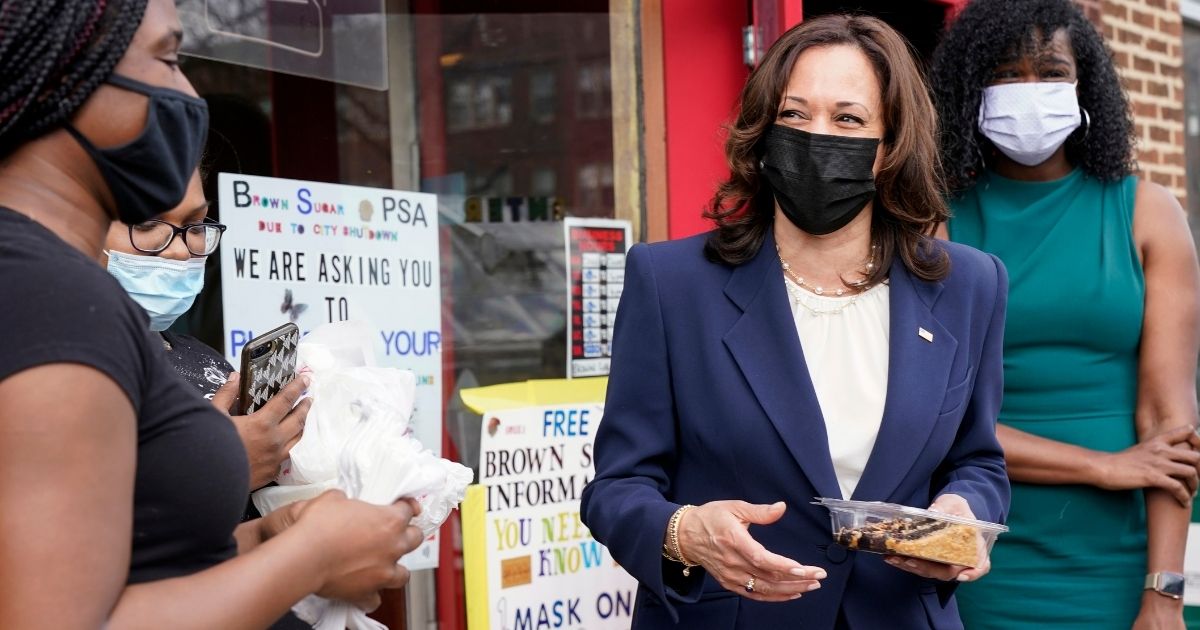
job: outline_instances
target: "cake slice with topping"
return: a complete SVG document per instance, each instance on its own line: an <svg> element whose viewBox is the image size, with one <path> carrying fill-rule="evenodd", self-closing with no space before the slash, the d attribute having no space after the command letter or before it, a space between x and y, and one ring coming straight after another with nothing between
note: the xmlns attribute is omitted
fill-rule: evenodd
<svg viewBox="0 0 1200 630"><path fill-rule="evenodd" d="M848 548L887 554L901 555L974 568L978 562L979 546L979 531L969 525L926 519L918 519L905 517L878 521L859 527L842 527L835 533L835 540Z"/></svg>

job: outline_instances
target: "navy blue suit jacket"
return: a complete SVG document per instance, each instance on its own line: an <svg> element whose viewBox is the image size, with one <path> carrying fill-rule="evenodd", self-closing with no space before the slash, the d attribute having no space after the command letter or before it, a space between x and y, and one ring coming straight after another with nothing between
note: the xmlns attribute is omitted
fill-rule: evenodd
<svg viewBox="0 0 1200 630"><path fill-rule="evenodd" d="M927 580L886 565L878 555L852 551L832 542L828 511L810 503L815 496L840 497L823 420L802 352L771 234L755 258L737 268L711 262L703 256L704 236L631 248L627 261L626 282L615 325L612 366L604 417L597 432L595 447L596 476L582 495L582 517L594 535L639 582L633 626L639 628L833 628L840 608L851 628L962 628L949 584ZM942 492L962 495L979 519L1004 522L1010 489L995 427L1002 396L1002 343L1008 276L998 259L962 245L942 242L953 266L946 280L930 283L914 277L897 258L890 267L890 357L885 409L876 444L852 498L926 507ZM786 515L770 526L752 526L749 533L769 550L829 572L821 589L788 603L759 603L726 590L700 568L684 579L679 565L663 559L660 552L669 518L679 506L727 499L763 504L786 501ZM934 334L932 343L918 335L920 327Z"/></svg>

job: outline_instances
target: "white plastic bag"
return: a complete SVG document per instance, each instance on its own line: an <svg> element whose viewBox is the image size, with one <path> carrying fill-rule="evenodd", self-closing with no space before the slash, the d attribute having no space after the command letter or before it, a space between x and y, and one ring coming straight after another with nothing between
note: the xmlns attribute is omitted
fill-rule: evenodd
<svg viewBox="0 0 1200 630"><path fill-rule="evenodd" d="M316 496L330 488L338 488L354 499L385 506L403 498L416 499L423 512L413 521L427 537L436 531L462 499L473 474L469 468L436 456L412 436L410 425L414 411L416 382L412 372L391 368L375 367L366 325L344 322L316 328L300 341L298 368L310 376L309 394L313 400L302 439L294 446L277 486L255 492L254 503L264 514L295 501ZM297 615L318 630L386 630L386 626L368 618L364 612L347 603L332 601L311 595L292 608Z"/></svg>
<svg viewBox="0 0 1200 630"><path fill-rule="evenodd" d="M356 320L331 323L320 326L306 334L299 344L297 358L297 372L322 372L328 369L359 366L372 367L376 365L374 353L370 350L373 337L372 329L368 323Z"/></svg>
<svg viewBox="0 0 1200 630"><path fill-rule="evenodd" d="M463 498L466 487L472 479L472 471L462 465L439 458L410 435L398 432L395 427L408 425L395 415L368 413L352 430L340 453L337 487L343 490L349 497L380 505L390 504L403 497L415 498L423 509L413 522L427 536L433 534ZM296 614L319 630L381 630L387 627L371 619L362 611L347 603L326 600L314 595L303 600L295 609Z"/></svg>
<svg viewBox="0 0 1200 630"><path fill-rule="evenodd" d="M295 502L315 498L327 490L332 489L336 486L336 480L330 480L314 484L268 486L253 493L251 497L253 503L258 512L264 515Z"/></svg>
<svg viewBox="0 0 1200 630"><path fill-rule="evenodd" d="M306 420L304 434L290 452L290 460L279 480L280 484L304 484L336 479L338 472L338 458L352 429L373 416L389 414L388 422L395 424L386 431L403 433L408 430L415 398L415 377L411 372L393 368L373 367L328 367L312 372L308 393L314 401Z"/></svg>

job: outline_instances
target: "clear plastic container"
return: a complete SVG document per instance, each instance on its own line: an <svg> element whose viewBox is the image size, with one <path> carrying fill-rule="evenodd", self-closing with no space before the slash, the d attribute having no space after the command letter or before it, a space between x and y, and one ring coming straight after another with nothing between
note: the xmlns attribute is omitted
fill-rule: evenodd
<svg viewBox="0 0 1200 630"><path fill-rule="evenodd" d="M989 554L999 534L1009 531L1006 526L953 515L889 503L820 498L813 503L830 509L833 539L848 548L882 554L912 557L948 564L975 567Z"/></svg>

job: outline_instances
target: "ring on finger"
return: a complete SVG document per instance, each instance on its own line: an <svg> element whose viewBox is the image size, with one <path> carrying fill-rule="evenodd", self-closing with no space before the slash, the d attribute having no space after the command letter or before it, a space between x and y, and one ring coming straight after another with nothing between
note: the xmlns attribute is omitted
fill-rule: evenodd
<svg viewBox="0 0 1200 630"><path fill-rule="evenodd" d="M755 585L756 579L752 574L746 583L745 583L744 587L747 593L751 593L755 592Z"/></svg>

